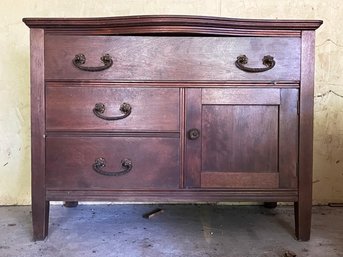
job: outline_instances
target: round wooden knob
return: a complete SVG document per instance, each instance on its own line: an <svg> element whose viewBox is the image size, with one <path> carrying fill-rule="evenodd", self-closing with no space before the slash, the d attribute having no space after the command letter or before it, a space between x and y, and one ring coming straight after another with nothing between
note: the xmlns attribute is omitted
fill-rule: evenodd
<svg viewBox="0 0 343 257"><path fill-rule="evenodd" d="M191 128L188 132L188 138L191 140L197 140L195 139L199 138L200 134L200 131L198 129L194 128L192 130Z"/></svg>

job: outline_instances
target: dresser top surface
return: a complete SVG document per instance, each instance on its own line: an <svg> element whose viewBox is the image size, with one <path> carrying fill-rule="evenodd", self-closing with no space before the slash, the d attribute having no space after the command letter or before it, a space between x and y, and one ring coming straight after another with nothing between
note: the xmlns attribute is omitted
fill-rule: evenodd
<svg viewBox="0 0 343 257"><path fill-rule="evenodd" d="M98 29L119 27L122 28L130 28L134 27L147 28L159 28L162 32L175 29L204 29L208 28L217 29L237 29L260 30L315 30L322 24L322 20L299 20L291 19L287 20L271 19L244 19L217 17L203 16L172 15L142 15L138 16L128 16L106 17L82 18L24 18L23 20L25 24L31 28L56 29L74 30L83 29Z"/></svg>

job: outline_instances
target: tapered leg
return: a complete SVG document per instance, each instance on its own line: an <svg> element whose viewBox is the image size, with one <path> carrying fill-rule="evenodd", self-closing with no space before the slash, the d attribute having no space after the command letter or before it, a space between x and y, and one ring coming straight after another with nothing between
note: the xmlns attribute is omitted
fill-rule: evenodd
<svg viewBox="0 0 343 257"><path fill-rule="evenodd" d="M78 205L78 201L65 201L63 205L65 206L63 207L71 208L79 206Z"/></svg>
<svg viewBox="0 0 343 257"><path fill-rule="evenodd" d="M310 239L311 225L311 214L312 206L311 202L307 203L303 203L299 204L299 202L295 202L294 204L295 224L295 230L296 238L300 241L307 241Z"/></svg>
<svg viewBox="0 0 343 257"><path fill-rule="evenodd" d="M49 201L43 201L40 203L33 203L32 208L32 213L33 233L33 238L35 241L40 240L44 240L48 234L49 216L49 208L50 206Z"/></svg>
<svg viewBox="0 0 343 257"><path fill-rule="evenodd" d="M277 202L264 202L264 207L269 209L273 209L277 207Z"/></svg>

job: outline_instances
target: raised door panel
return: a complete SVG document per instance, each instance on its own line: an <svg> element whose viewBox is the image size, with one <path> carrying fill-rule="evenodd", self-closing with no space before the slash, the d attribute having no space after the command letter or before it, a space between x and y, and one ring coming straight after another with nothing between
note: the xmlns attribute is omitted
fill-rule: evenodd
<svg viewBox="0 0 343 257"><path fill-rule="evenodd" d="M193 140L187 138L186 151L186 176L185 183L186 187L221 188L296 188L297 182L296 166L297 160L297 102L298 94L297 89L278 89L272 88L254 89L245 88L241 89L194 89L186 93L186 105L188 117L186 127L187 131L196 126L200 132L200 137ZM202 100L195 100L189 94L196 95Z"/></svg>
<svg viewBox="0 0 343 257"><path fill-rule="evenodd" d="M244 172L276 172L278 164L277 159L278 137L278 106L273 106L231 105L204 105L202 112L202 171L211 172L221 171Z"/></svg>

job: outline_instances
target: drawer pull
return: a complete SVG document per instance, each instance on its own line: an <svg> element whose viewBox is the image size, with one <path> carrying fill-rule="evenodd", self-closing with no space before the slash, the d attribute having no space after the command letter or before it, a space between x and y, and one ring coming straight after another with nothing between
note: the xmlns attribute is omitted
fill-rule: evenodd
<svg viewBox="0 0 343 257"><path fill-rule="evenodd" d="M236 61L235 63L236 67L243 71L255 73L258 72L263 72L271 69L275 66L275 62L274 57L273 57L269 55L263 57L262 62L263 65L267 67L263 68L254 68L243 66L248 63L248 57L245 55L241 55L239 56L238 56Z"/></svg>
<svg viewBox="0 0 343 257"><path fill-rule="evenodd" d="M124 114L120 116L114 116L112 117L101 115L105 112L106 108L104 104L102 103L96 103L94 108L93 109L93 113L98 117L105 120L118 120L123 119L127 117L131 114L132 108L130 104L126 103L121 104L120 108L118 109Z"/></svg>
<svg viewBox="0 0 343 257"><path fill-rule="evenodd" d="M81 66L86 63L86 59L85 55L81 53L82 54L77 54L72 61L75 67L76 67L81 70L92 72L96 72L104 70L109 68L113 65L113 61L110 55L108 54L106 54L99 59L105 64L102 66L95 67Z"/></svg>
<svg viewBox="0 0 343 257"><path fill-rule="evenodd" d="M191 128L188 132L188 138L191 140L195 140L199 138L200 136L200 131L198 129L194 128L192 130Z"/></svg>
<svg viewBox="0 0 343 257"><path fill-rule="evenodd" d="M121 160L121 165L123 169L123 170L116 172L105 171L101 169L106 167L106 159L101 157L96 159L92 166L93 166L93 170L102 175L109 176L119 176L124 175L131 171L133 164L132 166L132 161L129 159L125 159Z"/></svg>

